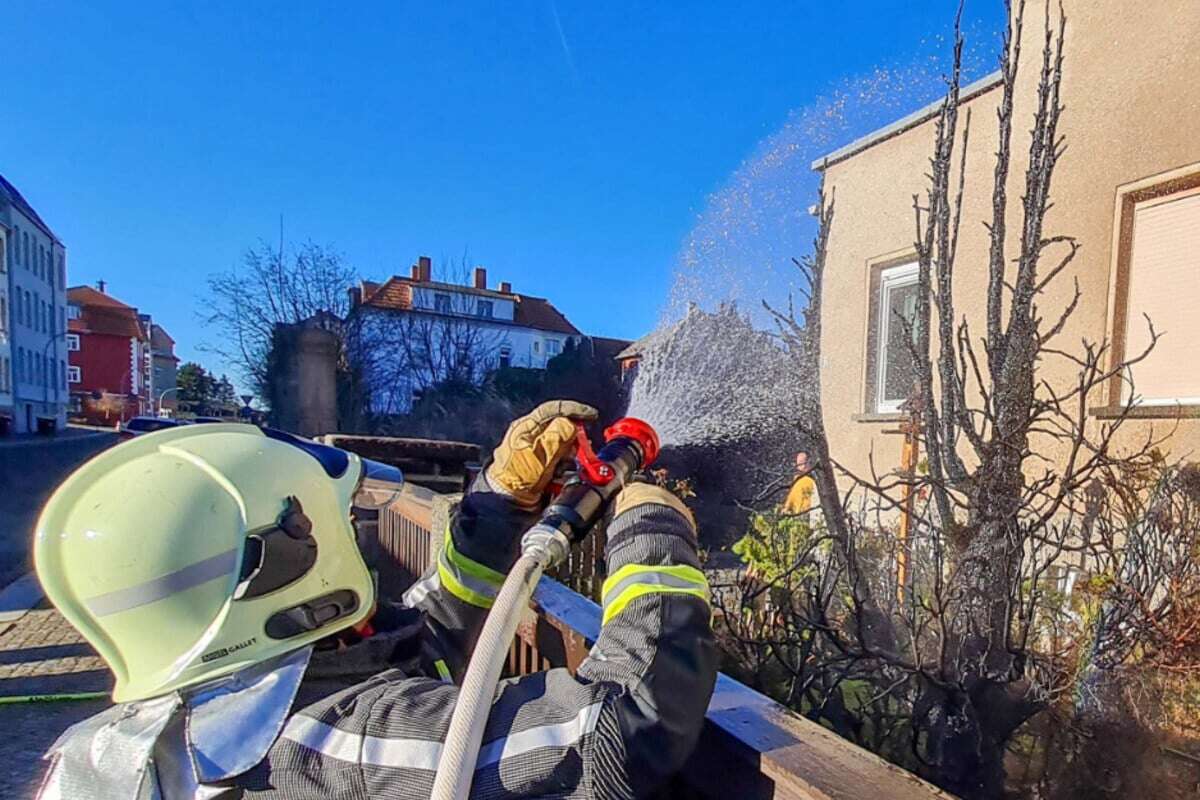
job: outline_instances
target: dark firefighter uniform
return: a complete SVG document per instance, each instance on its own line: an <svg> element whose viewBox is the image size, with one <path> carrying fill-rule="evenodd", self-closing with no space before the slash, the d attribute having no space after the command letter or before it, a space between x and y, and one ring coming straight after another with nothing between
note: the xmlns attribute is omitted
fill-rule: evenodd
<svg viewBox="0 0 1200 800"><path fill-rule="evenodd" d="M711 633L706 581L699 569L693 523L676 504L645 486L625 489L649 498L646 502L622 503L609 528L602 634L574 676L562 667L502 682L492 709L478 761L472 798L534 797L629 798L646 796L681 766L697 739L715 678L717 660ZM424 614L420 657L427 675L415 676L393 669L295 712L261 765L235 781L248 798L428 798L458 690L449 675L460 676L505 572L516 558L519 534L534 521L503 496L488 491L482 477L455 516L436 565L408 593L404 600Z"/></svg>

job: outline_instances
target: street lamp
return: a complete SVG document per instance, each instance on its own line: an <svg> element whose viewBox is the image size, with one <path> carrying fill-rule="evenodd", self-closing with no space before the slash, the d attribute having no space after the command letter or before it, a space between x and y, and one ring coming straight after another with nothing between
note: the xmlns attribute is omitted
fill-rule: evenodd
<svg viewBox="0 0 1200 800"><path fill-rule="evenodd" d="M160 393L157 403L157 412L158 416L162 417L162 404L163 400L168 393L178 391L179 387L175 386L176 387L170 387Z"/></svg>
<svg viewBox="0 0 1200 800"><path fill-rule="evenodd" d="M49 405L49 401L48 396L51 376L55 378L56 394L56 399L59 392L58 383L59 371L57 368L51 369L49 363L49 347L59 339L65 337L68 331L64 329L56 334L52 333L48 334L46 342L43 349L42 362L45 366L44 369L47 374L43 374L43 387L44 391L43 404L44 407ZM57 365L57 357L53 360Z"/></svg>

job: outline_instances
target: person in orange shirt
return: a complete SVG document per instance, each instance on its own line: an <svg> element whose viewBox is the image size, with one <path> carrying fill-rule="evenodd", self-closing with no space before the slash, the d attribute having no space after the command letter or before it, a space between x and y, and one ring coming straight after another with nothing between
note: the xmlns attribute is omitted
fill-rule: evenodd
<svg viewBox="0 0 1200 800"><path fill-rule="evenodd" d="M803 514L811 510L816 490L816 484L810 473L812 468L809 462L807 453L802 451L796 454L795 459L796 477L781 508L784 513L793 514Z"/></svg>

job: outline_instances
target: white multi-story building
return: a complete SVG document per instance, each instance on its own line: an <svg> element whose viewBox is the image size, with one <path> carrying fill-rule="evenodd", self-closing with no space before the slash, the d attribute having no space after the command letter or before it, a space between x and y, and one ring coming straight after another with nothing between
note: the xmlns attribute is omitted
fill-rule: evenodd
<svg viewBox="0 0 1200 800"><path fill-rule="evenodd" d="M548 361L566 348L569 341L578 345L584 336L548 300L514 292L510 284L502 281L496 289L488 289L486 269L475 267L471 286L433 281L430 258L420 256L409 277L394 276L381 283L363 282L352 291L352 303L367 351L372 410L378 413L403 413L411 409L415 393L435 383L457 379L476 382L488 371L500 367L545 368Z"/></svg>
<svg viewBox="0 0 1200 800"><path fill-rule="evenodd" d="M0 364L0 413L11 419L11 428L19 433L36 430L40 420L52 421L57 428L64 425L67 400L66 310L65 297L66 273L66 250L64 245L14 186L0 175L0 235L4 238L2 271L0 277Z"/></svg>

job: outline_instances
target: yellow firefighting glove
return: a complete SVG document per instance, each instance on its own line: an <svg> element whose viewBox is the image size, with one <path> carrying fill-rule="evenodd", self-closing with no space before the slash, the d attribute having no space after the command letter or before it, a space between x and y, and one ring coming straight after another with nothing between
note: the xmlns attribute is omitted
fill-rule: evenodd
<svg viewBox="0 0 1200 800"><path fill-rule="evenodd" d="M613 504L613 514L614 518L637 507L649 504L655 504L664 506L674 509L686 519L694 534L696 530L696 525L694 517L690 509L685 505L681 499L664 488L654 484L635 482L624 487L617 495Z"/></svg>
<svg viewBox="0 0 1200 800"><path fill-rule="evenodd" d="M493 454L493 460L485 475L494 489L509 495L520 506L526 509L534 509L538 507L543 492L551 480L560 461L570 453L575 441L575 421L591 421L598 417L597 409L575 401L559 400L544 402L527 415L516 420L509 427L504 438Z"/></svg>

